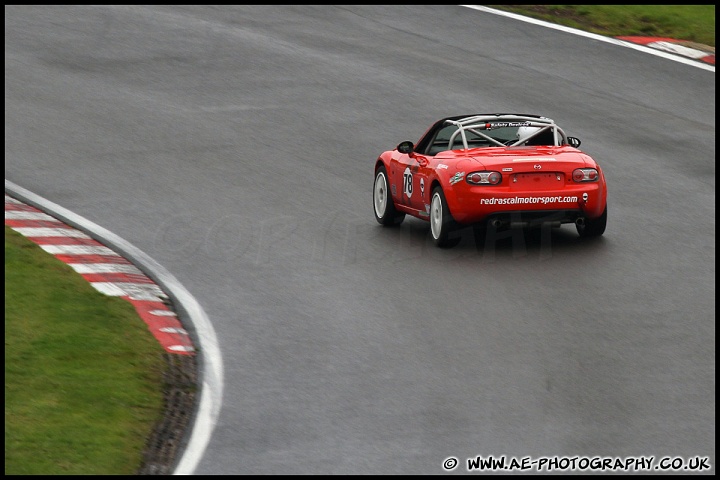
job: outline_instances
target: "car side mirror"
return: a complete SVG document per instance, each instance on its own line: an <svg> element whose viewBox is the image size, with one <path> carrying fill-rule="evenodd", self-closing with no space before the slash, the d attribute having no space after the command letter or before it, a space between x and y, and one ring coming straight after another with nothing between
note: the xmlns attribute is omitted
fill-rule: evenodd
<svg viewBox="0 0 720 480"><path fill-rule="evenodd" d="M414 149L414 145L413 142L409 141L403 141L396 147L397 151L404 154L409 154L413 153Z"/></svg>
<svg viewBox="0 0 720 480"><path fill-rule="evenodd" d="M576 138L577 137L568 136L567 139L569 145L575 148L577 148L579 147L581 143L580 139Z"/></svg>

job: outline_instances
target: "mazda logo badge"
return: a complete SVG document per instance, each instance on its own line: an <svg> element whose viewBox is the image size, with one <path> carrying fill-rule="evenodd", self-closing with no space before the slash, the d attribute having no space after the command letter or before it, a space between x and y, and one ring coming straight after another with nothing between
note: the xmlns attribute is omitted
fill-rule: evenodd
<svg viewBox="0 0 720 480"><path fill-rule="evenodd" d="M535 164L534 167L534 169L539 170L543 167L539 164Z"/></svg>

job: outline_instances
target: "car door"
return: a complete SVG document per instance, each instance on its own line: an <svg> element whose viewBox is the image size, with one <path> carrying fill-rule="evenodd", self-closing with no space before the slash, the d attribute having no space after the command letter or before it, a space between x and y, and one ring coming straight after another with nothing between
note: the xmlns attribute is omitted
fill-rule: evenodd
<svg viewBox="0 0 720 480"><path fill-rule="evenodd" d="M429 159L424 155L414 153L412 154L398 154L394 170L393 189L397 189L397 202L416 211L417 215L424 216L428 216L429 208L427 187L428 169Z"/></svg>

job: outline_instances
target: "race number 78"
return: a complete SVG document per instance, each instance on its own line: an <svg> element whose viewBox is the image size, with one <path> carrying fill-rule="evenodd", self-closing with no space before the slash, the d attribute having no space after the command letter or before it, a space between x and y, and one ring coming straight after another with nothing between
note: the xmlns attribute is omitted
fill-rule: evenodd
<svg viewBox="0 0 720 480"><path fill-rule="evenodd" d="M405 170L403 174L403 190L407 197L411 197L413 192L412 179L412 173L408 166Z"/></svg>

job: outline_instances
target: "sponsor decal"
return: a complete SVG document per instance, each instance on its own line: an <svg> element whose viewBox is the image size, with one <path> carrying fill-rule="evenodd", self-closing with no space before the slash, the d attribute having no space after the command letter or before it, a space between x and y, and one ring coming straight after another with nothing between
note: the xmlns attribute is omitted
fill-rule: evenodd
<svg viewBox="0 0 720 480"><path fill-rule="evenodd" d="M450 178L449 182L451 185L455 184L459 182L464 178L465 174L465 172L458 172L451 178Z"/></svg>
<svg viewBox="0 0 720 480"><path fill-rule="evenodd" d="M513 170L513 168L511 167L506 167L501 170L504 172L512 172Z"/></svg>
<svg viewBox="0 0 720 480"><path fill-rule="evenodd" d="M524 122L500 122L486 123L486 130L492 130L493 128L516 127L530 126L530 122L526 121Z"/></svg>
<svg viewBox="0 0 720 480"><path fill-rule="evenodd" d="M392 193L393 195L397 195L396 190L396 185L394 184L391 185Z"/></svg>
<svg viewBox="0 0 720 480"><path fill-rule="evenodd" d="M421 196L424 196L424 191L425 183L423 178L420 179Z"/></svg>
<svg viewBox="0 0 720 480"><path fill-rule="evenodd" d="M540 170L542 167L542 165L538 164L536 164L532 167L536 170Z"/></svg>
<svg viewBox="0 0 720 480"><path fill-rule="evenodd" d="M519 197L514 197L499 198L497 197L485 198L480 200L480 205L504 205L527 204L541 204L543 205L555 203L578 203L578 196L561 196Z"/></svg>
<svg viewBox="0 0 720 480"><path fill-rule="evenodd" d="M447 169L449 168L448 165L444 164L440 163L442 164L438 164L438 169Z"/></svg>

